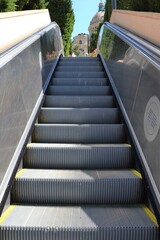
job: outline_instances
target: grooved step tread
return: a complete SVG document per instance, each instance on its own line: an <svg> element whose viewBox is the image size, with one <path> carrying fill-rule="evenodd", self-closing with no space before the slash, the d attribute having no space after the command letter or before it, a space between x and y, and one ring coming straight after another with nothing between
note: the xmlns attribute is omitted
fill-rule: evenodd
<svg viewBox="0 0 160 240"><path fill-rule="evenodd" d="M46 96L45 99L43 106L46 107L72 107L80 108L84 107L91 108L96 108L111 107L111 108L115 107L115 102L113 96Z"/></svg>
<svg viewBox="0 0 160 240"><path fill-rule="evenodd" d="M80 66L74 65L74 67L72 66L58 66L56 69L57 72L100 72L104 69L103 68L102 66Z"/></svg>
<svg viewBox="0 0 160 240"><path fill-rule="evenodd" d="M89 72L66 72L62 71L64 72L56 72L54 73L54 77L58 77L73 78L103 78L107 76L105 74L104 71L99 72L95 71Z"/></svg>
<svg viewBox="0 0 160 240"><path fill-rule="evenodd" d="M35 124L33 136L33 140L34 142L55 143L125 143L126 138L125 137L125 129L123 124L86 124L82 125L74 124L66 124L68 125L62 124Z"/></svg>
<svg viewBox="0 0 160 240"><path fill-rule="evenodd" d="M77 58L69 57L63 57L63 59L62 57L60 61L63 62L71 62L69 61L74 62L79 62L77 61L84 62L100 62L100 59L97 57L75 57Z"/></svg>
<svg viewBox="0 0 160 240"><path fill-rule="evenodd" d="M146 207L142 205L133 205L125 206L121 205L114 206L112 205L96 207L98 206L51 206L53 207L45 206L25 206L13 206L11 212L1 225L1 239L14 240L20 239L27 240L46 240L50 239L63 240L67 239L72 240L81 240L79 239L88 240L90 239L95 240L116 240L114 239L123 240L158 240L159 236L157 224L152 221L147 214Z"/></svg>
<svg viewBox="0 0 160 240"><path fill-rule="evenodd" d="M81 61L69 61L69 62L61 60L58 65L59 66L73 66L71 67L76 66L102 66L101 62L99 61L83 61L85 62Z"/></svg>
<svg viewBox="0 0 160 240"><path fill-rule="evenodd" d="M71 78L59 77L55 77L51 79L50 85L54 85L57 86L55 85L64 86L104 86L108 84L108 80L105 78L95 78L97 77L91 78L93 77L89 78L85 78L85 77L83 78L79 77L75 78L69 77Z"/></svg>
<svg viewBox="0 0 160 240"><path fill-rule="evenodd" d="M41 108L40 114L39 117L39 122L42 123L61 123L70 124L74 123L83 124L95 124L93 123L102 124L102 123L107 124L112 123L112 124L116 123L120 123L120 121L119 112L117 108L78 108L80 109L74 108Z"/></svg>
<svg viewBox="0 0 160 240"><path fill-rule="evenodd" d="M34 170L26 169L25 172L23 168L22 174L15 179L11 193L12 202L21 203L35 203L58 204L120 204L142 203L144 194L143 188L142 179L138 177L132 171L126 170L98 170L100 171L92 170Z"/></svg>
<svg viewBox="0 0 160 240"><path fill-rule="evenodd" d="M131 146L123 144L99 144L101 145L95 144L90 144L86 145L82 144L53 144L35 143L31 143L33 144L28 144L26 150L24 158L24 167L41 168L66 169L119 169L132 168L133 166L132 150Z"/></svg>
<svg viewBox="0 0 160 240"><path fill-rule="evenodd" d="M103 69L103 67L101 66L84 66L84 65L82 66L78 65L80 66L74 66L74 67L73 69L73 65L67 66L60 66L58 65L56 69L56 71L61 72L96 72L100 71L100 73Z"/></svg>
<svg viewBox="0 0 160 240"><path fill-rule="evenodd" d="M80 96L81 95L92 95L90 96L97 95L111 95L111 87L107 86L89 86L71 86L73 87L68 86L62 87L64 86L49 86L48 90L47 91L47 95L66 95L64 96L68 95L72 96L76 95Z"/></svg>

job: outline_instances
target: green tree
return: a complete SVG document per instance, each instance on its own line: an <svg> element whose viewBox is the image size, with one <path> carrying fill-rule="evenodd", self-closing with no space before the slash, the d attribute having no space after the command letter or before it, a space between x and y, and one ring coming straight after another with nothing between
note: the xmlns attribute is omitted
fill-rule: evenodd
<svg viewBox="0 0 160 240"><path fill-rule="evenodd" d="M92 33L90 40L90 50L89 48L90 52L93 52L97 47L98 36L98 32L93 32L95 33Z"/></svg>
<svg viewBox="0 0 160 240"><path fill-rule="evenodd" d="M16 0L0 0L0 12L4 12L15 11L16 9Z"/></svg>
<svg viewBox="0 0 160 240"><path fill-rule="evenodd" d="M47 7L48 3L47 4L46 0L18 0L17 3L17 10L25 10L40 9L45 9Z"/></svg>
<svg viewBox="0 0 160 240"><path fill-rule="evenodd" d="M131 0L131 10L138 11L149 11L149 3L148 5L149 0L137 0L139 1L135 0ZM150 0L150 2L153 2L153 0Z"/></svg>
<svg viewBox="0 0 160 240"><path fill-rule="evenodd" d="M56 0L50 0L48 5L49 13L50 11L51 20L57 22L57 23L60 27L62 34L63 41L65 54L67 57L70 51L70 47L71 41L70 41L75 19L74 17L74 13L72 8L72 4L71 0L60 0L62 1Z"/></svg>
<svg viewBox="0 0 160 240"><path fill-rule="evenodd" d="M150 1L148 0L148 5L149 11L154 12L160 12L160 1L158 0L152 0Z"/></svg>

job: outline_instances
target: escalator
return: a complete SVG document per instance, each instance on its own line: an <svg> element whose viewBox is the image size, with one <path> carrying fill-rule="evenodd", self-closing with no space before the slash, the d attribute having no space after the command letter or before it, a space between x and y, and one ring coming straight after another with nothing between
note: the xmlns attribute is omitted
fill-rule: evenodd
<svg viewBox="0 0 160 240"><path fill-rule="evenodd" d="M0 219L0 239L5 240L81 240L159 240L159 228L156 218L146 204L147 195L143 178L137 167L137 160L134 154L133 148L129 141L127 128L123 121L107 75L99 58L62 58L60 60L46 92L45 99L32 133L31 142L27 145L23 161L23 168L17 173L10 193L11 204Z"/></svg>

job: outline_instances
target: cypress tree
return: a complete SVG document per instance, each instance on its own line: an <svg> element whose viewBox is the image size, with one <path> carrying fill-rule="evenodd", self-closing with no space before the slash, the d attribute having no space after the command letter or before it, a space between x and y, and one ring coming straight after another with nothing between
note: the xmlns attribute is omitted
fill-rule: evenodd
<svg viewBox="0 0 160 240"><path fill-rule="evenodd" d="M75 19L74 17L74 13L72 8L72 4L71 0L60 0L62 1L56 0L50 0L48 5L49 13L50 11L51 20L57 22L57 23L60 27L62 35L64 47L65 54L67 57L70 51L70 47L71 41L70 41Z"/></svg>
<svg viewBox="0 0 160 240"><path fill-rule="evenodd" d="M4 12L15 11L16 9L16 0L0 0L0 12Z"/></svg>
<svg viewBox="0 0 160 240"><path fill-rule="evenodd" d="M17 3L17 10L21 11L22 10L29 10L40 9L44 9L46 8L48 3L47 4L46 0L18 0Z"/></svg>
<svg viewBox="0 0 160 240"><path fill-rule="evenodd" d="M90 40L90 50L89 48L90 52L93 52L97 47L98 33L99 32L95 32L93 33L92 34Z"/></svg>

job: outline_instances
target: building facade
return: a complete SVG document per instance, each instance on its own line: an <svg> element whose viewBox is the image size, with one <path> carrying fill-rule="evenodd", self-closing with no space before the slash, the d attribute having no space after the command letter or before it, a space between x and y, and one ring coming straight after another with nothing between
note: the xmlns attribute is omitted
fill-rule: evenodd
<svg viewBox="0 0 160 240"><path fill-rule="evenodd" d="M88 53L89 39L89 35L84 33L81 33L79 34L73 38L72 46L73 52L76 54L74 55L82 56L86 56Z"/></svg>
<svg viewBox="0 0 160 240"><path fill-rule="evenodd" d="M105 5L101 0L98 7L98 11L93 17L88 28L89 33L89 37L91 37L92 33L97 32L97 30L99 26L100 23L103 22L104 18L105 10Z"/></svg>

